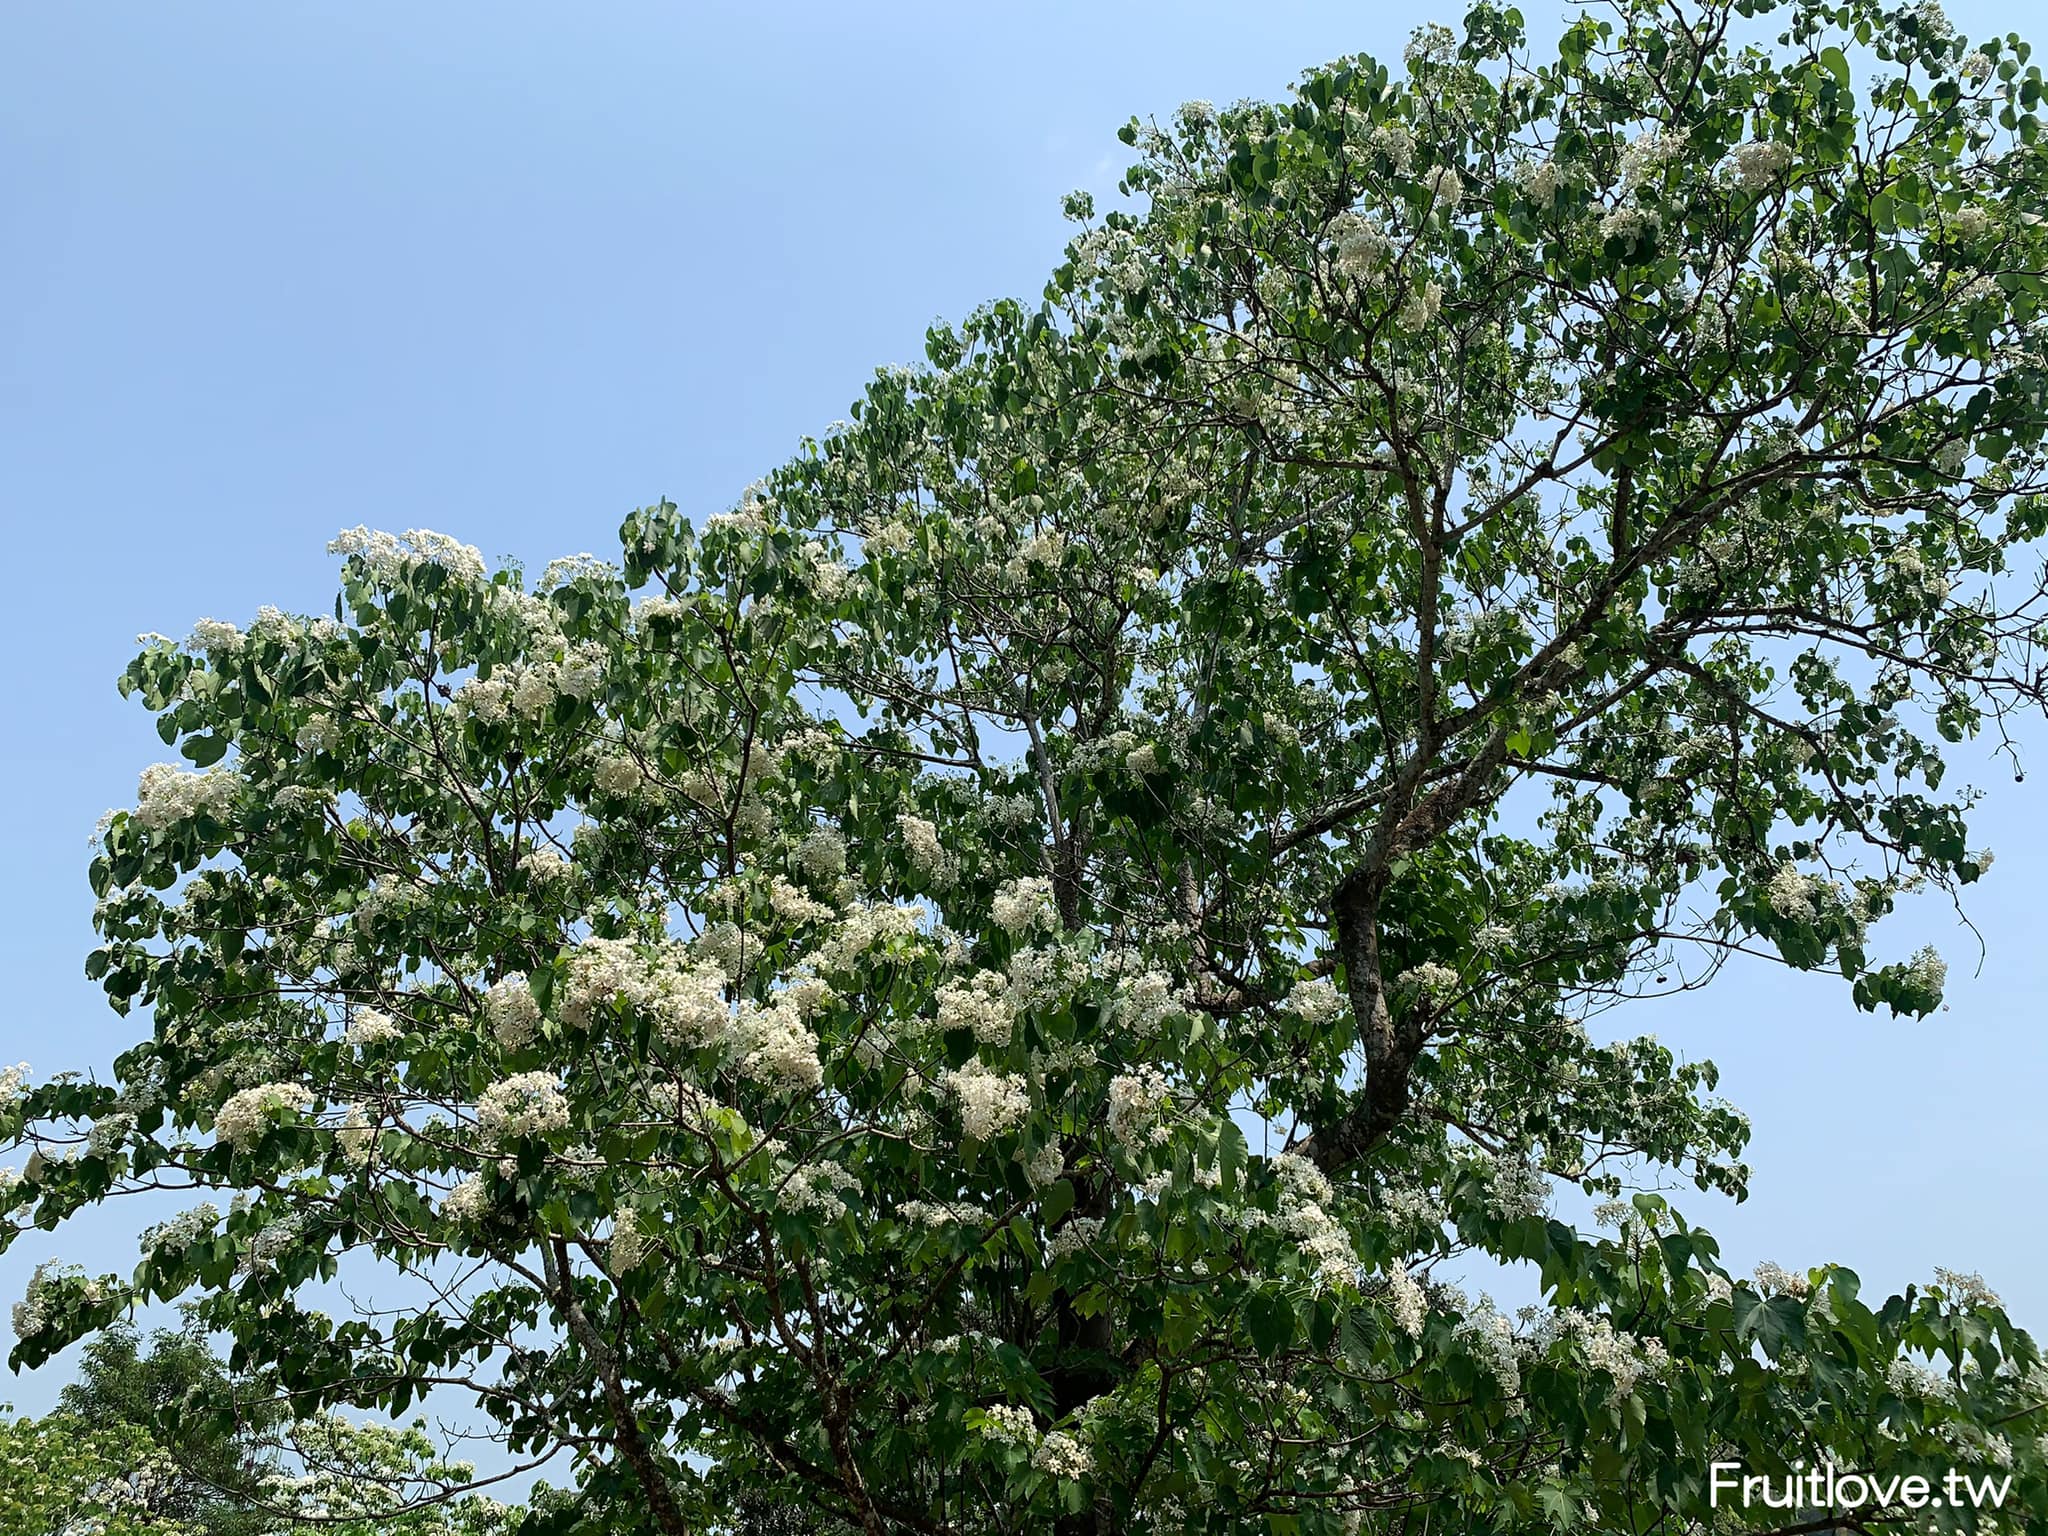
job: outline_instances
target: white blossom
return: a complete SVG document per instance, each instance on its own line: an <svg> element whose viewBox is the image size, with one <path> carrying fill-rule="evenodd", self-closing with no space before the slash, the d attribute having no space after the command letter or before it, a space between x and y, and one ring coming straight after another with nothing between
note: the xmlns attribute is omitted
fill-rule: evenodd
<svg viewBox="0 0 2048 1536"><path fill-rule="evenodd" d="M1086 1248L1097 1240L1105 1224L1101 1218L1071 1216L1052 1233L1047 1245L1047 1264L1054 1264Z"/></svg>
<svg viewBox="0 0 2048 1536"><path fill-rule="evenodd" d="M497 1040L507 1050L517 1050L529 1045L536 1036L541 1016L539 1006L523 973L514 973L492 984L485 994L484 1013Z"/></svg>
<svg viewBox="0 0 2048 1536"><path fill-rule="evenodd" d="M1056 1182L1065 1171L1065 1154L1061 1143L1055 1139L1047 1142L1027 1157L1020 1148L1016 1158L1023 1163L1027 1179L1034 1189L1042 1189Z"/></svg>
<svg viewBox="0 0 2048 1536"><path fill-rule="evenodd" d="M1030 1101L1022 1075L992 1071L977 1058L972 1058L960 1068L944 1073L943 1085L959 1104L964 1136L972 1140L985 1142L1019 1124L1029 1111Z"/></svg>
<svg viewBox="0 0 2048 1536"><path fill-rule="evenodd" d="M315 1103L313 1094L299 1084L267 1083L238 1091L225 1102L215 1116L215 1135L220 1142L234 1146L259 1135L273 1120L275 1114L281 1110L306 1111Z"/></svg>
<svg viewBox="0 0 2048 1536"><path fill-rule="evenodd" d="M907 812L898 814L896 819L904 853L912 868L927 884L936 889L943 889L952 883L958 872L958 859L942 845L937 827L928 820Z"/></svg>
<svg viewBox="0 0 2048 1536"><path fill-rule="evenodd" d="M1022 934L1039 927L1050 928L1057 926L1057 916L1053 906L1051 884L1044 877L1021 877L1007 883L997 891L992 903L991 915L999 927L1011 934Z"/></svg>
<svg viewBox="0 0 2048 1536"><path fill-rule="evenodd" d="M1817 882L1788 862L1780 866L1770 883L1768 895L1772 908L1779 916L1794 920L1811 921L1817 914L1814 893Z"/></svg>
<svg viewBox="0 0 2048 1536"><path fill-rule="evenodd" d="M388 1014L375 1008L364 1007L356 1010L347 1027L346 1038L351 1045L362 1047L385 1043L400 1037L404 1028Z"/></svg>
<svg viewBox="0 0 2048 1536"><path fill-rule="evenodd" d="M1780 1294L1800 1298L1806 1297L1810 1289L1810 1281L1806 1275L1789 1271L1770 1261L1759 1262L1754 1272L1754 1277L1760 1290L1768 1294Z"/></svg>
<svg viewBox="0 0 2048 1536"><path fill-rule="evenodd" d="M463 1179L450 1189L442 1203L442 1214L448 1219L458 1224L470 1224L481 1220L491 1209L492 1203L488 1188L481 1176L471 1175Z"/></svg>
<svg viewBox="0 0 2048 1536"><path fill-rule="evenodd" d="M860 1180L847 1169L834 1162L821 1161L804 1165L792 1171L777 1194L777 1205L786 1212L796 1213L812 1212L831 1218L846 1210L844 1195L861 1187Z"/></svg>
<svg viewBox="0 0 2048 1536"><path fill-rule="evenodd" d="M144 770L139 781L137 806L130 816L130 824L145 831L159 831L202 815L224 822L233 810L241 782L237 774L221 765L199 772L184 771L171 764L156 764Z"/></svg>
<svg viewBox="0 0 2048 1536"><path fill-rule="evenodd" d="M629 1208L616 1213L606 1259L606 1268L615 1278L624 1276L634 1270L649 1256L653 1247L642 1228L637 1213Z"/></svg>
<svg viewBox="0 0 2048 1536"><path fill-rule="evenodd" d="M1010 1041L1016 1013L1010 1002L1010 980L1000 973L983 969L970 979L950 981L940 988L936 996L938 1023L942 1030L967 1030L981 1043L1002 1046Z"/></svg>
<svg viewBox="0 0 2048 1536"><path fill-rule="evenodd" d="M345 1113L343 1120L335 1133L335 1139L344 1160L349 1166L359 1169L367 1165L375 1149L376 1133L376 1121L370 1109L362 1104L351 1104Z"/></svg>
<svg viewBox="0 0 2048 1536"><path fill-rule="evenodd" d="M1162 1120L1171 1103L1169 1083L1157 1067L1146 1066L1133 1073L1114 1075L1109 1086L1107 1125L1111 1137L1134 1157L1167 1139L1168 1131Z"/></svg>
<svg viewBox="0 0 2048 1536"><path fill-rule="evenodd" d="M559 1081L552 1072L534 1071L508 1077L487 1087L478 1100L477 1117L480 1129L490 1141L499 1142L509 1138L544 1135L567 1128L570 1122L569 1104Z"/></svg>
<svg viewBox="0 0 2048 1536"><path fill-rule="evenodd" d="M1687 130L1658 127L1639 135L1624 146L1621 156L1622 185L1623 191L1631 191L1650 179L1686 147Z"/></svg>
<svg viewBox="0 0 2048 1536"><path fill-rule="evenodd" d="M1978 1273L1962 1273L1937 1266L1934 1271L1935 1280L1947 1293L1951 1301L1961 1306L1994 1308L2001 1305L1999 1298Z"/></svg>
<svg viewBox="0 0 2048 1536"><path fill-rule="evenodd" d="M1389 1274L1387 1303L1397 1325L1412 1337L1419 1337L1425 1324L1428 1310L1426 1298L1420 1284L1404 1266L1396 1265Z"/></svg>
<svg viewBox="0 0 2048 1536"><path fill-rule="evenodd" d="M1792 152L1789 146L1779 142L1751 142L1738 146L1733 156L1733 173L1738 184L1748 190L1772 185L1780 179L1791 164Z"/></svg>
<svg viewBox="0 0 2048 1536"><path fill-rule="evenodd" d="M518 860L518 867L534 884L548 884L572 874L573 864L556 849L543 844L530 849Z"/></svg>
<svg viewBox="0 0 2048 1536"><path fill-rule="evenodd" d="M1568 180L1567 173L1553 157L1527 160L1517 171L1516 181L1527 200L1538 207L1547 209L1554 206L1558 193Z"/></svg>
<svg viewBox="0 0 2048 1536"><path fill-rule="evenodd" d="M187 643L191 650L217 657L232 656L241 650L245 638L239 627L230 622L205 617L197 622Z"/></svg>
<svg viewBox="0 0 2048 1536"><path fill-rule="evenodd" d="M1295 982L1283 1005L1312 1026L1321 1027L1335 1020L1345 1008L1345 1000L1334 984L1326 978L1316 977Z"/></svg>
<svg viewBox="0 0 2048 1536"><path fill-rule="evenodd" d="M987 1438L1003 1443L1034 1447L1039 1443L1040 1435L1031 1411L1026 1407L1003 1404L998 1404L985 1409L986 1421L981 1431Z"/></svg>
<svg viewBox="0 0 2048 1536"><path fill-rule="evenodd" d="M421 564L431 563L440 566L451 575L468 582L479 582L487 569L478 549L428 529L407 530L401 537L360 525L337 535L327 546L330 553L361 559L374 575L387 582Z"/></svg>
<svg viewBox="0 0 2048 1536"><path fill-rule="evenodd" d="M1080 1440L1066 1431L1053 1431L1046 1434L1033 1456L1033 1465L1050 1476L1069 1481L1077 1481L1087 1476L1093 1469L1092 1455Z"/></svg>

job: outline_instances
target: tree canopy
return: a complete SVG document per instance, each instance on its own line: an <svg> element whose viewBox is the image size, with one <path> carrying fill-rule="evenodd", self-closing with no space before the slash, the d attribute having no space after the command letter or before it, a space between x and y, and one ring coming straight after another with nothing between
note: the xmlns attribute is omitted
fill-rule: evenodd
<svg viewBox="0 0 2048 1536"><path fill-rule="evenodd" d="M1613 1009L1708 981L1734 957L1838 974L1855 1006L1923 1018L1941 1003L1941 958L1888 951L1878 929L1902 898L1984 875L1949 762L2013 748L2006 722L2039 708L2048 252L2040 74L2019 38L1966 41L1933 5L1620 2L1574 19L1541 57L1505 6L1417 32L1398 67L1358 55L1308 72L1290 98L1130 125L1129 210L1069 200L1080 229L1038 303L999 302L929 333L926 364L878 373L852 414L723 512L694 519L665 501L626 519L617 565L576 556L528 582L444 534L347 532L333 616L260 615L148 642L123 679L185 761L153 768L96 837L94 980L150 1023L107 1081L13 1082L6 1124L34 1153L3 1201L23 1229L136 1190L218 1193L150 1233L132 1277L45 1267L15 1314L26 1366L147 1298L184 1297L301 1411L410 1408L429 1390L466 1392L517 1466L569 1455L581 1493L535 1529L1240 1532L1706 1530L1709 1463L2011 1476L2003 1509L1930 1509L1933 1529L2019 1530L2048 1514L2048 1372L1981 1279L1948 1273L1879 1300L1839 1265L1728 1274L1714 1241L1652 1184L1742 1193L1747 1125L1704 1064L1614 1028ZM1449 1281L1466 1254L1532 1265L1545 1300L1513 1317ZM1606 1197L1595 1233L1550 1214L1559 1183ZM332 1309L377 1274L420 1304ZM1721 1511L1743 1529L1814 1529L1786 1510Z"/></svg>
<svg viewBox="0 0 2048 1536"><path fill-rule="evenodd" d="M135 1328L121 1323L92 1336L83 1353L78 1379L64 1387L56 1413L0 1423L0 1506L9 1536L277 1536L284 1531L318 1529L339 1536L503 1536L517 1517L510 1507L464 1491L476 1469L447 1461L421 1425L394 1427L354 1422L336 1413L295 1417L258 1383L235 1379L196 1329L160 1329L145 1343Z"/></svg>

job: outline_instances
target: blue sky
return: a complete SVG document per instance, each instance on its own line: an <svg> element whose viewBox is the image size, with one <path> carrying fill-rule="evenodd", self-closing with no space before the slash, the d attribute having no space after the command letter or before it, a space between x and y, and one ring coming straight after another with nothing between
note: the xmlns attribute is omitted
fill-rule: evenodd
<svg viewBox="0 0 2048 1536"><path fill-rule="evenodd" d="M261 603L321 612L334 594L326 541L343 526L434 527L536 567L557 554L612 551L622 514L665 493L693 512L713 511L848 406L873 367L919 357L925 323L998 295L1034 296L1067 237L1059 195L1112 189L1125 155L1114 131L1131 113L1282 91L1301 67L1359 48L1394 57L1411 27L1457 7L1102 0L1020 7L402 5L10 6L0 24L0 504L16 574L0 613L9 724L0 781L15 812L0 899L0 1066L102 1067L130 1037L80 971L90 940L86 837L104 808L132 802L137 772L165 754L145 715L112 688L138 630L184 634L201 615L246 621ZM1625 1021L1724 1066L1724 1091L1756 1117L1756 1194L1743 1206L1693 1199L1736 1267L1842 1260L1888 1291L1940 1265L1983 1272L2023 1321L2048 1329L2045 1205L2048 957L2033 896L2048 873L2047 772L2019 784L1985 752L1964 751L1954 777L1989 789L1980 835L2001 857L1970 908L1988 953L1945 907L1916 907L1885 938L1899 956L1931 939L1952 960L1951 1010L1921 1024L1855 1014L1842 987L1756 968ZM140 1217L116 1212L0 1256L0 1303L51 1253L125 1272ZM1952 0L1950 16L1972 35L2026 25L2022 6ZM68 1357L33 1377L0 1381L0 1399L40 1409L68 1373ZM2048 728L2021 733L2038 767Z"/></svg>

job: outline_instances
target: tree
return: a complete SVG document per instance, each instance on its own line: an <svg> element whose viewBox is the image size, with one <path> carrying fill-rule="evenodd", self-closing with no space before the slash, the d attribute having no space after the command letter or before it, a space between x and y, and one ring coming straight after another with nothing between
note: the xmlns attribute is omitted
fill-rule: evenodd
<svg viewBox="0 0 2048 1536"><path fill-rule="evenodd" d="M0 1511L7 1515L7 1529L18 1536L197 1536L196 1528L158 1509L155 1496L176 1473L169 1459L144 1431L124 1422L98 1424L60 1412L40 1419L0 1417Z"/></svg>
<svg viewBox="0 0 2048 1536"><path fill-rule="evenodd" d="M119 1323L89 1338L82 1353L79 1379L62 1389L59 1412L70 1421L106 1433L134 1431L147 1438L158 1471L142 1504L151 1519L208 1536L255 1536L275 1523L258 1507L266 1472L255 1426L237 1418L233 1383L203 1336L192 1328L156 1331L146 1348L134 1327Z"/></svg>
<svg viewBox="0 0 2048 1536"><path fill-rule="evenodd" d="M342 1536L502 1536L517 1513L493 1500L461 1491L476 1479L475 1467L443 1456L421 1425L393 1428L351 1422L337 1413L287 1418L258 1383L233 1377L197 1329L157 1330L146 1349L133 1326L117 1323L87 1341L78 1380L64 1387L56 1414L0 1425L0 1509L21 1536L260 1536L314 1528Z"/></svg>
<svg viewBox="0 0 2048 1536"><path fill-rule="evenodd" d="M1308 73L1290 100L1130 127L1138 212L1092 212L1037 308L1000 302L929 336L929 366L879 374L847 422L724 512L694 525L666 501L625 521L622 566L558 561L533 587L442 534L349 532L334 617L201 623L186 646L152 640L124 677L191 767L157 766L99 835L95 980L152 1022L106 1084L60 1079L14 1095L31 1161L8 1204L43 1227L129 1189L234 1191L157 1234L132 1279L45 1268L17 1315L22 1365L111 1320L133 1295L188 1297L299 1406L405 1410L428 1390L466 1389L519 1462L568 1451L601 1528L973 1532L1815 1529L1785 1510L1710 1511L1710 1462L1781 1477L1828 1460L1882 1477L2009 1472L2003 1507L1928 1509L1934 1528L2021 1529L2048 1511L2040 1356L1977 1277L1947 1274L1873 1305L1838 1265L1736 1277L1654 1181L1742 1193L1747 1122L1714 1097L1714 1069L1608 1027L1609 1009L1708 981L1735 956L1839 974L1857 1006L1925 1018L1941 1001L1937 955L1885 956L1874 930L1904 894L1982 877L1949 756L2040 705L2044 257L2041 79L2017 38L1966 44L1933 6L1620 3L1572 22L1546 63L1500 6L1417 33L1399 72L1360 56ZM1546 1301L1513 1319L1445 1278L1470 1253L1533 1265ZM428 1282L422 1306L330 1317L319 1282L387 1272ZM1607 1196L1603 1235L1549 1217L1559 1181Z"/></svg>

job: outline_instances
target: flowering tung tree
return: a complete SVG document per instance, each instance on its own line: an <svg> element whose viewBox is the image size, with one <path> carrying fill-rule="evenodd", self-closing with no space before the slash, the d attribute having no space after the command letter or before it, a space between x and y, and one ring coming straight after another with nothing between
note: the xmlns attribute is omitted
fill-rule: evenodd
<svg viewBox="0 0 2048 1536"><path fill-rule="evenodd" d="M149 1234L132 1277L44 1268L17 1312L16 1364L34 1364L142 1297L188 1299L307 1414L466 1392L516 1465L567 1449L579 1482L553 1528L901 1533L1816 1529L1809 1510L1709 1511L1709 1464L2004 1478L2003 1507L1928 1509L1931 1529L2040 1529L2048 1373L1979 1279L1951 1274L1874 1303L1839 1266L1728 1275L1712 1240L1646 1184L1743 1192L1745 1126L1705 1066L1585 1022L1621 1004L1706 981L1736 953L1839 975L1858 1007L1923 1017L1940 1004L1940 959L1887 953L1877 925L1905 892L1980 878L1946 756L2038 704L2048 367L2041 80L2018 39L1967 43L1929 6L1620 3L1573 22L1545 61L1501 6L1417 34L1400 70L1358 56L1309 73L1290 100L1131 126L1138 213L1070 209L1083 226L1037 308L1005 302L930 334L928 366L881 373L845 423L725 512L693 523L664 503L626 520L621 564L560 561L533 588L441 535L348 533L334 617L202 624L186 647L151 641L124 677L187 764L154 768L98 837L95 980L151 1022L108 1082L15 1083L4 1127L34 1153L3 1199L19 1230L139 1189L214 1196ZM1540 1273L1544 1304L1512 1317L1440 1278L1476 1252ZM1604 1234L1550 1218L1558 1182L1607 1196ZM350 1306L395 1273L406 1304Z"/></svg>

